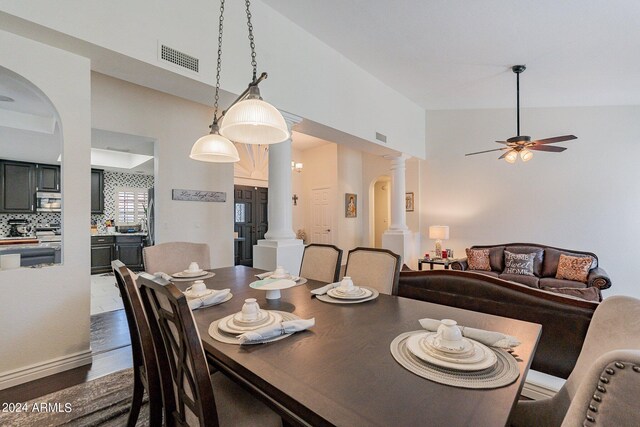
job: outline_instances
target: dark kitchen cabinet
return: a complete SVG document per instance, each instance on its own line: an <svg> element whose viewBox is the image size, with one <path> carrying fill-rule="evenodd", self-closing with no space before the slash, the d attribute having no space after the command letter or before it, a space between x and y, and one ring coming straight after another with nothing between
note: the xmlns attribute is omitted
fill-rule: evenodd
<svg viewBox="0 0 640 427"><path fill-rule="evenodd" d="M60 191L60 166L54 165L47 165L37 164L36 167L36 173L37 191L46 192L56 192Z"/></svg>
<svg viewBox="0 0 640 427"><path fill-rule="evenodd" d="M91 169L91 214L102 214L104 211L104 171L96 169Z"/></svg>
<svg viewBox="0 0 640 427"><path fill-rule="evenodd" d="M116 236L115 253L115 259L118 259L122 262L129 268L133 270L139 270L143 269L143 261L142 250L144 246L144 236Z"/></svg>
<svg viewBox="0 0 640 427"><path fill-rule="evenodd" d="M0 160L0 213L35 213L35 191L36 165L31 163Z"/></svg>
<svg viewBox="0 0 640 427"><path fill-rule="evenodd" d="M95 274L109 272L111 271L111 262L114 258L115 252L115 245L114 247L115 240L114 236L91 236L91 274Z"/></svg>

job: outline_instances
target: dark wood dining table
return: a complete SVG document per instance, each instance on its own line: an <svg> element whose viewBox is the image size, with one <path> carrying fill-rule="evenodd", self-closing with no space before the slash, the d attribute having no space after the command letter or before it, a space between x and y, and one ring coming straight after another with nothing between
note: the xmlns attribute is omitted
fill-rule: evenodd
<svg viewBox="0 0 640 427"><path fill-rule="evenodd" d="M266 300L264 291L250 288L249 284L256 280L255 274L263 271L241 266L210 270L216 275L206 281L207 287L214 289L230 288L234 296L229 302L193 311L207 357L212 365L270 404L291 424L321 426L499 426L507 424L510 412L516 404L540 336L541 325L382 294L375 300L359 304L338 305L323 302L311 296L309 290L322 286L321 282L310 280L305 284L284 290L280 300ZM502 332L517 337L522 343L515 352L520 370L520 377L511 385L495 389L467 389L436 383L411 373L396 362L390 351L390 342L401 333L421 329L418 320L425 317L437 319L452 318L462 325ZM246 298L256 298L261 308L291 312L302 318L315 318L316 324L309 330L296 333L286 339L265 344L240 346L216 341L208 335L209 325L216 320L239 311ZM183 290L189 284L177 282Z"/></svg>

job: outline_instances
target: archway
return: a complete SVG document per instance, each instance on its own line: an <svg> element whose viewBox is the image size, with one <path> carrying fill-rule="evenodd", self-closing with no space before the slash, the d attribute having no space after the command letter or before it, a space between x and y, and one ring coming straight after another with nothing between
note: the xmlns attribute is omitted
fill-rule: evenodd
<svg viewBox="0 0 640 427"><path fill-rule="evenodd" d="M390 221L390 176L383 175L378 177L371 182L369 191L370 199L369 219L370 233L370 240L369 245L378 248L382 248L382 235L388 229Z"/></svg>

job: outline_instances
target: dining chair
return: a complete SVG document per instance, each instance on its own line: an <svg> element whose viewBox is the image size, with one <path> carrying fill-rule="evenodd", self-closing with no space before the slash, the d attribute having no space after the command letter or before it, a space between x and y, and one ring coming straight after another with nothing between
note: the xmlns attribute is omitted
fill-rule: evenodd
<svg viewBox="0 0 640 427"><path fill-rule="evenodd" d="M635 426L640 425L640 414L637 409L637 398L640 388L640 300L625 296L613 296L605 299L595 311L579 356L573 370L562 388L551 398L532 401L519 401L511 416L511 425L515 427L526 426L588 426L592 425Z"/></svg>
<svg viewBox="0 0 640 427"><path fill-rule="evenodd" d="M127 427L135 427L142 406L144 390L147 390L150 427L162 426L162 393L156 355L152 341L151 332L135 282L128 269L120 260L113 260L112 267L117 285L120 292L129 329L131 342L134 378L132 402L127 421Z"/></svg>
<svg viewBox="0 0 640 427"><path fill-rule="evenodd" d="M389 250L383 249L358 247L349 251L346 265L345 276L351 277L354 283L359 286L367 286L372 287L384 294L395 294L398 284L401 257Z"/></svg>
<svg viewBox="0 0 640 427"><path fill-rule="evenodd" d="M309 244L304 249L300 272L300 276L305 278L328 283L338 282L343 251L334 245L324 244Z"/></svg>
<svg viewBox="0 0 640 427"><path fill-rule="evenodd" d="M209 245L204 243L178 242L167 242L143 248L143 260L146 272L153 274L160 272L166 273L170 275L186 269L191 262L197 262L201 269L211 269Z"/></svg>
<svg viewBox="0 0 640 427"><path fill-rule="evenodd" d="M167 427L180 426L199 426L203 427L216 426L282 426L282 421L279 416L264 404L219 372L211 376L199 333L185 296L175 285L161 278L142 273L138 278L143 306L148 318L159 363L162 380L163 387L165 423Z"/></svg>

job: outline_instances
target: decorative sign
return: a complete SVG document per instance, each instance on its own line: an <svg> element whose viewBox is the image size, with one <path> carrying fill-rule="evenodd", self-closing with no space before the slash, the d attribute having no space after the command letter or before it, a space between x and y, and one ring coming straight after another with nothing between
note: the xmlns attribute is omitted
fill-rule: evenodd
<svg viewBox="0 0 640 427"><path fill-rule="evenodd" d="M172 200L187 201L212 202L226 202L226 192L205 191L195 190L173 189L172 192Z"/></svg>

